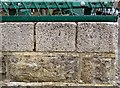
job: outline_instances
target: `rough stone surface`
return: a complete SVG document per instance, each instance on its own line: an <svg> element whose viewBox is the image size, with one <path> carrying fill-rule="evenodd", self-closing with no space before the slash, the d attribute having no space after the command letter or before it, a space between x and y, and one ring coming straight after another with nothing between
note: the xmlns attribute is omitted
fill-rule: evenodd
<svg viewBox="0 0 120 88"><path fill-rule="evenodd" d="M31 82L32 83L20 82L9 82L7 83L6 81L5 85L10 86L17 86L19 88L21 86L27 86L28 87L29 86L31 88L46 88L46 86L49 86L49 88L72 88L70 87L77 88L117 88L112 86L114 85L110 84L104 85L105 84L98 85L100 84L96 85L98 84L86 84L72 83L58 82L41 82L37 83Z"/></svg>
<svg viewBox="0 0 120 88"><path fill-rule="evenodd" d="M120 87L120 54L118 54L117 64L116 71L116 80L119 87ZM120 50L118 50L119 51L120 53Z"/></svg>
<svg viewBox="0 0 120 88"><path fill-rule="evenodd" d="M118 54L120 54L120 29L119 27L118 34Z"/></svg>
<svg viewBox="0 0 120 88"><path fill-rule="evenodd" d="M2 24L2 32L1 30L2 36L2 51L32 51L33 49L33 33L34 27L33 23L24 23L20 22L22 23L8 23L0 24L1 26Z"/></svg>
<svg viewBox="0 0 120 88"><path fill-rule="evenodd" d="M113 60L110 58L94 58L94 82L98 84L102 84L113 83L114 77L115 77L114 70L115 72L114 67L115 69L114 64L114 60Z"/></svg>
<svg viewBox="0 0 120 88"><path fill-rule="evenodd" d="M116 75L117 77L117 84L120 85L120 54L118 50L118 59L115 58L117 49L117 43L120 48L119 44L120 45L117 38L118 38L118 24L114 23L78 23L78 27L77 28L75 23L55 23L49 22L51 23L45 22L47 23L37 23L35 31L34 30L34 24L32 23L0 23L0 51L18 51L16 52L0 52L0 86L1 84L1 79L6 79L7 76L7 80L13 82L8 85L14 85L18 84L15 82L20 82L22 87L23 85L32 86L32 82L36 83L36 85L40 84L40 86L42 81L44 86L49 84L53 86L56 85L65 85L63 86L70 85L74 85L74 86L82 84L106 84L114 84L115 74L115 61L117 61L118 62ZM45 51L43 52L20 52L23 51L33 51L33 47L35 51ZM74 50L76 51L77 50L79 52L73 52ZM55 83L59 81L59 84ZM67 54L68 51L72 51L68 53ZM27 83L22 83L24 82L29 82ZM51 51L51 53L50 52L46 51Z"/></svg>
<svg viewBox="0 0 120 88"><path fill-rule="evenodd" d="M0 73L2 73L2 53L0 51Z"/></svg>
<svg viewBox="0 0 120 88"><path fill-rule="evenodd" d="M92 58L83 58L82 63L82 69L81 74L81 78L84 83L92 83L93 79L93 69L94 65L93 67L93 62Z"/></svg>
<svg viewBox="0 0 120 88"><path fill-rule="evenodd" d="M2 26L0 22L0 52L2 49L2 32L1 34L2 30Z"/></svg>
<svg viewBox="0 0 120 88"><path fill-rule="evenodd" d="M46 53L34 52L28 52L30 53L25 52L17 53L19 52L9 53L8 52L3 55L3 57L7 59L6 65L7 63L7 78L11 80L13 82L20 82L18 81L25 82L67 82L71 83L71 82L86 84L93 84L91 83L99 84L103 84L108 83L113 84L113 78L115 77L114 72L114 66L115 58L115 54L92 53L51 53L44 52Z"/></svg>
<svg viewBox="0 0 120 88"><path fill-rule="evenodd" d="M118 66L116 70L117 74L116 72L116 81L118 86L120 87L120 67Z"/></svg>
<svg viewBox="0 0 120 88"><path fill-rule="evenodd" d="M118 24L116 23L78 23L78 27L77 40L77 51L82 52L115 52L115 51L117 47L118 41L117 43L118 38L117 40L118 36L117 38L118 34Z"/></svg>
<svg viewBox="0 0 120 88"><path fill-rule="evenodd" d="M0 82L2 79L2 53L0 51Z"/></svg>
<svg viewBox="0 0 120 88"><path fill-rule="evenodd" d="M120 88L120 17L118 21L119 22L119 26L118 35L118 59L115 61L117 61L117 65L116 72L117 83L119 87Z"/></svg>
<svg viewBox="0 0 120 88"><path fill-rule="evenodd" d="M118 67L120 66L120 55L119 53L117 59L116 57L117 61L116 59Z"/></svg>
<svg viewBox="0 0 120 88"><path fill-rule="evenodd" d="M47 23L47 22L45 23L38 23L36 26L36 50L39 51L74 51L75 49L75 39L76 27L75 23L51 23L53 22Z"/></svg>
<svg viewBox="0 0 120 88"><path fill-rule="evenodd" d="M0 57L1 61L0 59L1 63L0 62L1 66L0 64L1 68L1 71L0 76L1 74L1 79L4 80L6 79L6 75L7 69L6 70L7 64L7 60L6 55L2 55L4 54L7 54L2 52L0 55L1 55Z"/></svg>
<svg viewBox="0 0 120 88"><path fill-rule="evenodd" d="M9 75L9 77L7 77L11 79L11 81L18 81L35 82L67 82L75 82L79 80L78 77L78 66L79 56L76 54L64 54L54 53L48 54L38 53L40 54L32 53L24 55L24 53L17 53L15 54L8 55L6 58L10 61L8 61L9 66L9 70L7 71Z"/></svg>
<svg viewBox="0 0 120 88"><path fill-rule="evenodd" d="M92 84L90 83L100 84L106 84L104 83L109 84L109 83L113 84L113 80L115 76L114 73L114 67L115 69L114 64L115 62L114 57L115 59L114 55L109 55L105 54L107 55L101 54L97 54L98 53L94 54L83 54L79 56L82 58L81 67L82 65L81 72L81 79L83 82L84 83Z"/></svg>

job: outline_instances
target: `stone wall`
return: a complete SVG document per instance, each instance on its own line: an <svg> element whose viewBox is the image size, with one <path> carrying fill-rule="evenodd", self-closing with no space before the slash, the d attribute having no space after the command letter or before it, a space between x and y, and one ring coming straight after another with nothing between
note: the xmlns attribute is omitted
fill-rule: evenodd
<svg viewBox="0 0 120 88"><path fill-rule="evenodd" d="M31 23L33 22L26 23L23 22L19 23L0 23L0 76L1 84L4 85L20 85L24 86L37 85L35 86L48 85L58 86L65 85L72 85L76 86L85 85L93 86L97 85L102 86L115 86L119 80L116 75L116 71L118 59L116 56L117 56L118 46L117 48L118 42L118 24L116 23L89 23L91 22L83 23L70 23L64 22L66 23L58 22L60 23L55 22Z"/></svg>
<svg viewBox="0 0 120 88"><path fill-rule="evenodd" d="M117 78L118 82L117 82L120 87L120 17L118 20L119 24L118 37L118 55L117 59L118 57L117 66L117 71L116 69L117 74L117 76L116 74Z"/></svg>

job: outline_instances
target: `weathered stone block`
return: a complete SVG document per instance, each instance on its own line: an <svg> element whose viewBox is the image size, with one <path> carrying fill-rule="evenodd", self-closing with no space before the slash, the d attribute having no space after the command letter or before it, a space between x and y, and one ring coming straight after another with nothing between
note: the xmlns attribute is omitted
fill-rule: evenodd
<svg viewBox="0 0 120 88"><path fill-rule="evenodd" d="M116 70L116 81L120 88L120 67L118 66Z"/></svg>
<svg viewBox="0 0 120 88"><path fill-rule="evenodd" d="M45 87L50 88L119 88L117 87L116 87L111 84L106 84L108 85L103 84L99 85L100 84L86 84L72 83L58 82L33 82L29 83L23 82L8 82L10 83L6 83L5 82L6 86L13 86L11 87L16 86L17 88L21 87L24 88L26 85L26 88L29 88L27 87L32 88L47 88Z"/></svg>
<svg viewBox="0 0 120 88"><path fill-rule="evenodd" d="M78 23L78 27L77 31L78 29L77 36L77 51L80 52L115 52L116 48L117 50L118 38L118 24L116 23L111 23L113 24L109 23Z"/></svg>
<svg viewBox="0 0 120 88"><path fill-rule="evenodd" d="M114 72L115 70L114 64L114 60L113 60L110 58L94 58L94 82L98 84L102 84L113 83L115 76Z"/></svg>
<svg viewBox="0 0 120 88"><path fill-rule="evenodd" d="M2 26L0 22L0 51L2 51L2 32L1 34L2 30Z"/></svg>
<svg viewBox="0 0 120 88"><path fill-rule="evenodd" d="M120 54L120 28L119 26L118 35L118 54Z"/></svg>
<svg viewBox="0 0 120 88"><path fill-rule="evenodd" d="M9 60L8 63L8 70L9 68L7 75L11 80L12 81L17 81L34 82L78 82L79 80L79 63L79 54L75 54L59 53L27 53L10 53L12 54L7 54L7 57L5 57Z"/></svg>
<svg viewBox="0 0 120 88"><path fill-rule="evenodd" d="M2 55L0 51L0 73L2 73Z"/></svg>
<svg viewBox="0 0 120 88"><path fill-rule="evenodd" d="M92 54L81 54L80 57L82 58L81 67L82 65L81 72L81 78L83 82L83 83L87 83L92 84L90 83L101 84L106 84L104 83L108 84L111 83L109 84L113 84L113 81L115 77L114 71L115 69L114 65L115 61L114 58L116 57L111 57L111 55L109 54L103 55L105 54L100 53L102 54L94 53L90 53Z"/></svg>
<svg viewBox="0 0 120 88"><path fill-rule="evenodd" d="M76 28L76 24L74 23L57 23L53 22L55 23L51 22L50 23L46 22L48 23L38 23L36 26L36 50L39 51L74 51L75 49L75 40Z"/></svg>
<svg viewBox="0 0 120 88"><path fill-rule="evenodd" d="M120 54L118 54L117 65L120 66ZM118 51L120 51L119 49Z"/></svg>
<svg viewBox="0 0 120 88"><path fill-rule="evenodd" d="M0 51L0 82L2 79L2 53Z"/></svg>
<svg viewBox="0 0 120 88"><path fill-rule="evenodd" d="M33 23L24 23L20 22L22 23L4 23L0 24L2 27L2 32L1 30L2 36L2 51L33 51L33 43L34 45L33 41L33 37L34 31L33 33L34 27Z"/></svg>
<svg viewBox="0 0 120 88"><path fill-rule="evenodd" d="M93 67L93 62L92 58L83 58L81 65L82 63L82 67L81 71L82 69L81 74L81 78L84 83L92 83L93 79L93 69L94 65Z"/></svg>
<svg viewBox="0 0 120 88"><path fill-rule="evenodd" d="M118 34L118 54L120 54L120 29L119 27Z"/></svg>
<svg viewBox="0 0 120 88"><path fill-rule="evenodd" d="M117 63L116 74L116 78L118 86L120 87L120 17L119 19L119 28L118 32L119 30L118 37L118 56Z"/></svg>

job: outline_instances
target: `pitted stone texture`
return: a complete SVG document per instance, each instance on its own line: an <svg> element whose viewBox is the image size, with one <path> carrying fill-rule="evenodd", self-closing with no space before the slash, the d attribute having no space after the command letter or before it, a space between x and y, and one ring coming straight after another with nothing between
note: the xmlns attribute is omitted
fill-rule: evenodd
<svg viewBox="0 0 120 88"><path fill-rule="evenodd" d="M119 27L118 34L118 54L120 54L120 29Z"/></svg>
<svg viewBox="0 0 120 88"><path fill-rule="evenodd" d="M120 54L118 54L118 59L115 61L117 62L116 65L116 81L119 87L120 87ZM119 49L118 51L120 51Z"/></svg>
<svg viewBox="0 0 120 88"><path fill-rule="evenodd" d="M2 40L2 51L32 51L33 49L33 43L34 45L33 41L33 37L34 31L33 33L34 28L34 24L32 23L24 23L20 22L22 23L8 23L0 24L1 26L2 24L2 33L1 31L3 39Z"/></svg>
<svg viewBox="0 0 120 88"><path fill-rule="evenodd" d="M82 61L82 65L81 78L84 83L92 83L93 79L93 60L90 58L84 58Z"/></svg>
<svg viewBox="0 0 120 88"><path fill-rule="evenodd" d="M2 52L0 52L0 73L2 73Z"/></svg>
<svg viewBox="0 0 120 88"><path fill-rule="evenodd" d="M116 60L117 62L118 68L120 65L120 54L118 54L118 56ZM120 51L119 49L118 51Z"/></svg>
<svg viewBox="0 0 120 88"><path fill-rule="evenodd" d="M9 55L7 55L7 58L9 61L8 71L9 77L7 77L11 79L11 81L17 81L34 82L75 82L79 80L78 77L79 73L78 75L79 65L78 67L79 53L78 55L76 54L53 53L44 54L44 53L13 53Z"/></svg>
<svg viewBox="0 0 120 88"><path fill-rule="evenodd" d="M45 22L47 23L38 23L36 26L36 50L39 51L74 51L75 49L75 38L76 28L76 24L74 23L57 23L49 22L51 23Z"/></svg>
<svg viewBox="0 0 120 88"><path fill-rule="evenodd" d="M113 83L115 75L114 73L115 69L114 64L114 60L113 60L110 58L94 58L94 64L95 62L94 67L94 82L100 84L102 84Z"/></svg>
<svg viewBox="0 0 120 88"><path fill-rule="evenodd" d="M81 81L82 79L83 83L87 83L92 84L90 83L101 84L113 84L113 79L115 78L114 71L115 70L114 63L115 62L114 57L115 59L114 55L106 54L107 55L103 54L93 53L95 54L90 53L92 54L81 54L80 57L82 58L81 67L82 67L81 70L82 68L81 73Z"/></svg>
<svg viewBox="0 0 120 88"><path fill-rule="evenodd" d="M118 43L117 40L118 42L118 24L116 23L78 23L78 27L77 40L77 51L82 52L115 52L115 51L117 47L116 47Z"/></svg>
<svg viewBox="0 0 120 88"><path fill-rule="evenodd" d="M116 81L119 87L120 87L120 67L118 66L116 70Z"/></svg>
<svg viewBox="0 0 120 88"><path fill-rule="evenodd" d="M24 82L9 82L4 84L7 86L17 86L17 88L19 88L21 86L24 88L23 86L27 86L25 87L29 88L27 87L32 88L47 88L45 87L50 88L116 88L118 87L113 87L113 85L111 84L104 85L103 83L103 85L101 84L102 85L96 84L86 84L72 83L58 82L32 82L28 83Z"/></svg>
<svg viewBox="0 0 120 88"><path fill-rule="evenodd" d="M1 34L2 30L2 24L4 23L0 23L0 51L2 51L2 32Z"/></svg>
<svg viewBox="0 0 120 88"><path fill-rule="evenodd" d="M118 37L118 55L117 64L116 73L117 83L119 87L120 88L120 17L119 19L119 28L118 32L119 30Z"/></svg>
<svg viewBox="0 0 120 88"><path fill-rule="evenodd" d="M3 73L2 68L2 53L0 51L0 82L2 79L2 71Z"/></svg>

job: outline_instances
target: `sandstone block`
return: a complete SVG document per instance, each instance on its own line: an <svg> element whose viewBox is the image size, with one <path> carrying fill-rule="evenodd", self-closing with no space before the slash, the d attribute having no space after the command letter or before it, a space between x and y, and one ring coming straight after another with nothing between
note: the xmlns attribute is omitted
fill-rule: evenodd
<svg viewBox="0 0 120 88"><path fill-rule="evenodd" d="M119 67L120 65L120 54L118 54L118 56L117 63ZM120 50L119 49L119 51L120 51Z"/></svg>
<svg viewBox="0 0 120 88"><path fill-rule="evenodd" d="M81 67L82 65L81 72L81 81L82 79L83 83L87 83L92 84L90 83L101 84L110 84L108 83L112 84L115 77L114 72L115 68L114 66L114 62L115 62L113 57L105 57L110 55L106 55L104 56L103 54L99 54L95 53L97 54L93 53L95 54L81 54L82 61L81 64L82 64Z"/></svg>
<svg viewBox="0 0 120 88"><path fill-rule="evenodd" d="M8 83L4 83L8 85L5 86L13 86L11 87L16 86L18 88L22 88L20 87L25 88L23 87L29 88L27 87L32 88L47 88L45 87L50 88L118 88L110 84L107 85L103 84L102 85L96 84L85 84L71 83L57 82L33 82L29 83L23 82L10 82Z"/></svg>
<svg viewBox="0 0 120 88"><path fill-rule="evenodd" d="M0 51L0 82L2 79L2 71L3 73L2 68L2 53Z"/></svg>
<svg viewBox="0 0 120 88"><path fill-rule="evenodd" d="M120 29L119 27L118 34L118 54L120 54Z"/></svg>
<svg viewBox="0 0 120 88"><path fill-rule="evenodd" d="M2 73L2 56L0 56L0 73ZM2 55L1 52L0 55Z"/></svg>
<svg viewBox="0 0 120 88"><path fill-rule="evenodd" d="M117 68L116 68L116 80L117 80L117 84L118 84L118 86L120 87L120 26L119 26L119 33L118 33L118 61L117 61ZM120 21L120 20L119 20ZM120 23L120 22L119 23Z"/></svg>
<svg viewBox="0 0 120 88"><path fill-rule="evenodd" d="M119 86L120 88L120 68L119 65L116 71L116 79Z"/></svg>
<svg viewBox="0 0 120 88"><path fill-rule="evenodd" d="M93 66L94 68L93 64L93 60L90 58L85 58L83 59L81 65L82 63L82 67L81 71L82 69L81 74L81 78L84 83L92 83L93 79Z"/></svg>
<svg viewBox="0 0 120 88"><path fill-rule="evenodd" d="M114 72L115 70L114 63L115 61L110 58L102 58L98 57L100 58L94 58L94 82L98 84L105 84L109 83L113 84L113 83L115 76Z"/></svg>
<svg viewBox="0 0 120 88"><path fill-rule="evenodd" d="M7 55L4 54L4 57L9 61L5 62L7 63L7 78L11 80L13 82L54 82L64 82L73 83L73 82L77 83L92 84L92 83L99 84L111 84L115 83L113 82L115 77L114 72L115 68L114 63L115 63L115 59L114 54L93 53L52 53L28 52L30 53L24 52L16 52L12 53L6 53Z"/></svg>
<svg viewBox="0 0 120 88"><path fill-rule="evenodd" d="M34 27L33 23L21 23L23 22L19 23L14 23L15 22L11 23L4 23L0 24L2 27L2 32L1 30L2 36L2 51L33 51L33 33Z"/></svg>
<svg viewBox="0 0 120 88"><path fill-rule="evenodd" d="M3 23L0 23L0 51L2 51L2 32L1 34L2 30L2 25L1 24Z"/></svg>
<svg viewBox="0 0 120 88"><path fill-rule="evenodd" d="M75 23L55 23L51 22L49 23L38 23L36 26L36 50L39 51L74 51L75 49L75 39L76 27Z"/></svg>
<svg viewBox="0 0 120 88"><path fill-rule="evenodd" d="M10 69L7 72L8 78L10 78L13 82L17 81L34 82L74 82L79 81L79 76L78 78L79 72L79 63L78 65L79 59L79 55L75 54L59 53L46 53L48 54L42 53L34 53L30 52L32 53L12 53L8 55L7 54L8 64L9 64L7 69Z"/></svg>
<svg viewBox="0 0 120 88"><path fill-rule="evenodd" d="M116 23L78 23L78 29L77 38L78 36L77 41L77 51L80 52L115 52L116 48L117 50L118 38L118 24Z"/></svg>

